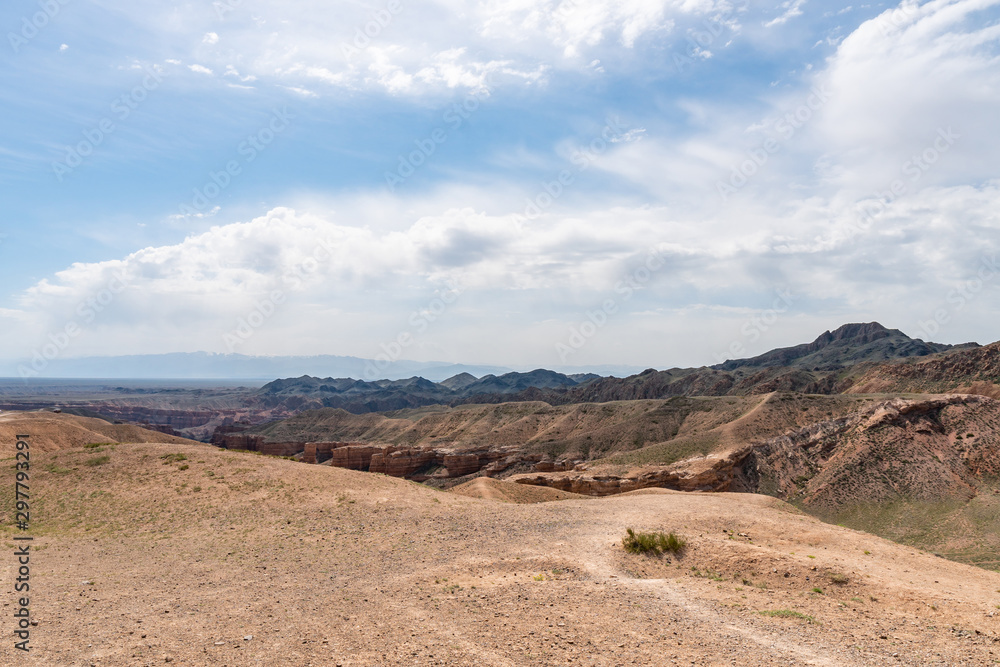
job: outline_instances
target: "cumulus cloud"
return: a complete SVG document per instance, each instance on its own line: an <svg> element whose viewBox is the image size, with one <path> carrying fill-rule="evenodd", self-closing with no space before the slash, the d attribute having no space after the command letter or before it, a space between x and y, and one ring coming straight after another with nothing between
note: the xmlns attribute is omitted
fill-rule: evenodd
<svg viewBox="0 0 1000 667"><path fill-rule="evenodd" d="M599 362L607 353L632 363L683 363L665 351L651 351L638 340L663 326L703 356L686 362L711 363L710 350L724 350L728 331L737 331L747 308L774 298L775 290L791 291L797 303L787 335L815 335L819 320L811 304L824 303L826 313L865 314L912 332L935 307L950 308L954 322L992 317L997 286L984 286L958 308L948 300L952 290L970 280L1000 249L1000 184L924 189L910 198L890 202L863 220L852 203L812 199L793 202L785 212L748 210L742 226L725 219L694 221L676 217L668 207L619 207L602 210L555 208L530 221L473 208L453 208L417 215L400 227L379 229L380 220L326 215L279 208L251 221L218 226L173 245L146 248L118 260L75 264L25 291L16 312L0 313L43 335L81 318L89 303L118 282L124 286L86 327L76 351L170 349L226 351L224 336L271 294L282 294L280 310L242 347L241 352L324 353L324 332L336 331L337 352L369 356L379 353L371 340L390 340L407 325L407 315L451 285L462 285L463 297L438 328L428 331L426 343L465 358L501 362L505 356L553 365L555 344L593 308L612 298L619 310L605 335L574 362ZM636 284L637 272L654 253L657 269ZM634 342L641 354L614 349L619 336ZM781 216L768 228L755 223L755 215ZM925 296L926 306L915 309L910 299L915 291ZM531 303L537 299L549 304L535 315ZM490 326L490 336L467 336Z"/></svg>
<svg viewBox="0 0 1000 667"><path fill-rule="evenodd" d="M1000 27L980 15L985 9L1000 5L996 0L938 0L920 5L908 1L864 23L843 41L818 80L829 88L830 98L817 125L831 167L825 175L844 188L862 188L876 183L879 188L897 178L907 179L906 163L935 147L941 129L958 135L954 144L930 170L919 166L922 184L952 184L966 180L976 181L992 170L1000 143L994 120L1000 112L1000 69L996 68L1000 51Z"/></svg>
<svg viewBox="0 0 1000 667"><path fill-rule="evenodd" d="M670 34L678 23L726 11L731 20L731 3L721 0L552 0L541 2L519 0L477 0L469 2L434 0L368 5L344 2L334 5L308 0L278 4L247 0L218 17L205 13L201 41L191 56L209 69L225 70L228 53L204 49L222 42L241 54L240 70L253 77L287 86L304 86L303 78L317 79L337 88L370 88L396 95L432 94L457 88L482 88L484 76L491 71L503 75L497 82L518 86L536 84L547 69L600 73L605 68L592 66L603 54L632 51ZM121 11L153 31L174 30L180 25L151 11L140 12L122 3ZM182 27L187 31L195 19L190 17Z"/></svg>
<svg viewBox="0 0 1000 667"><path fill-rule="evenodd" d="M525 217L524 200L540 192L537 179L510 173L512 165L538 171L587 147L589 138L554 140L550 153L503 145L504 173L457 173L433 195L335 195L327 205L276 207L257 218L213 227L172 244L155 245L107 262L74 264L22 292L17 306L0 313L40 340L72 320L86 324L73 353L225 350L224 337L263 300L280 291L280 309L241 347L240 352L378 354L378 342L392 340L440 292L461 284L464 296L423 336L424 356L446 352L452 361L555 363L554 346L600 305L612 300L616 314L573 363L621 362L648 365L713 363L751 315L773 302L777 289L792 294L794 305L779 327L746 353L806 340L847 320L875 319L920 336L919 325L943 308L954 328L941 327L939 341L993 340L999 278L984 284L979 272L1000 252L1000 190L995 168L1000 139L993 126L1000 111L999 28L980 15L1000 0L935 0L922 4L908 1L865 22L835 45L829 58L762 91L751 100L717 96L671 99L648 115L607 142L576 183L536 216ZM213 30L241 50L218 61L199 51L194 73L223 72L228 84L274 85L312 100L334 88L375 90L401 96L521 86L542 87L565 71L602 78L650 38L678 31L682 18L719 16L723 3L592 0L410 4L380 24L369 9L343 5L311 23L287 18L281 6L248 3L245 16L230 14ZM771 24L770 32L809 8L793 0ZM660 261L648 278L632 284L652 252ZM697 67L718 66L705 50ZM115 286L112 299L91 304Z"/></svg>

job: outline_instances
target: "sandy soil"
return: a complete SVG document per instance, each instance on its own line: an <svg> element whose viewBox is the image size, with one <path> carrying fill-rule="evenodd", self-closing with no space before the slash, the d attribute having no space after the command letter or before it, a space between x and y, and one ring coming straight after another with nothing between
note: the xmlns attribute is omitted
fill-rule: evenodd
<svg viewBox="0 0 1000 667"><path fill-rule="evenodd" d="M31 610L35 620L30 657L14 653L12 643L13 527L3 525L6 557L0 558L2 621L0 663L15 665L472 665L992 665L1000 654L1000 574L954 563L859 532L821 523L772 498L742 494L691 494L654 490L606 498L522 504L464 497L393 478L193 445L143 444L37 453L33 461ZM689 541L679 559L626 555L619 542L625 528L675 531ZM10 507L12 483L2 482L0 502Z"/></svg>

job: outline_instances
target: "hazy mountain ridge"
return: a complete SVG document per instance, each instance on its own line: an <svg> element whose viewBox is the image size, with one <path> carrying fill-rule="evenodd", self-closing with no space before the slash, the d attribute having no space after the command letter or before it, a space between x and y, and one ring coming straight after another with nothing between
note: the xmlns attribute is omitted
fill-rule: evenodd
<svg viewBox="0 0 1000 667"><path fill-rule="evenodd" d="M435 384L416 377L404 380L364 382L348 378L334 379L303 378L271 382L257 393L272 408L280 396L314 408L337 407L353 412L393 410L434 404L497 403L516 401L544 401L554 405L588 402L668 398L674 396L741 396L787 391L815 394L830 394L848 390L852 384L850 368L867 364L890 363L905 359L979 348L975 343L955 346L912 339L897 329L888 329L876 322L846 324L833 331L826 331L811 343L777 349L749 359L732 360L711 367L677 368L661 371L650 369L629 377L570 376L542 369L526 373L493 374L476 379L466 372Z"/></svg>
<svg viewBox="0 0 1000 667"><path fill-rule="evenodd" d="M513 372L500 375L488 374L478 379L468 373L461 373L437 384L419 376L400 380L381 380L370 382L348 378L318 378L310 376L276 380L265 385L253 395L262 405L309 405L315 408L326 407L340 408L356 413L414 408L430 405L473 402L474 397L483 396L492 397L523 393L530 389L555 389L580 386L601 377L593 374L570 376L543 369L539 369L526 373Z"/></svg>

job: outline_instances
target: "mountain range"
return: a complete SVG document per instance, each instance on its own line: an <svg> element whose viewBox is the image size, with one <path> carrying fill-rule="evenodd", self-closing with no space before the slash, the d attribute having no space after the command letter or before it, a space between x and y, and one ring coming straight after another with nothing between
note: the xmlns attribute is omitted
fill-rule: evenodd
<svg viewBox="0 0 1000 667"><path fill-rule="evenodd" d="M261 356L200 352L68 358L0 362L0 377L57 378L149 379L164 380L178 379L191 380L266 380L310 374L321 376L354 377L372 380L385 378L395 380L418 376L434 381L440 381L465 372L475 377L512 372L514 368L479 364L464 364L436 361L421 362L403 359L387 362L350 356L326 355L300 356ZM627 375L640 371L641 367L611 364L605 365L558 367L559 371L566 373L593 373L601 375Z"/></svg>
<svg viewBox="0 0 1000 667"><path fill-rule="evenodd" d="M542 369L524 373L489 374L477 379L467 371L435 383L421 377L370 382L345 378L319 378L308 376L273 381L263 387L250 399L267 408L284 407L301 410L334 407L357 413L413 408L436 404L451 405L521 401L544 401L553 405L688 396L751 395L779 391L825 394L846 392L880 366L961 353L979 353L983 348L976 343L948 345L913 339L897 329L889 329L876 322L846 324L833 331L826 331L810 343L774 350L753 358L726 361L712 367L676 368L661 371L650 369L622 378L592 374L564 374ZM947 377L954 380L956 374L948 372Z"/></svg>

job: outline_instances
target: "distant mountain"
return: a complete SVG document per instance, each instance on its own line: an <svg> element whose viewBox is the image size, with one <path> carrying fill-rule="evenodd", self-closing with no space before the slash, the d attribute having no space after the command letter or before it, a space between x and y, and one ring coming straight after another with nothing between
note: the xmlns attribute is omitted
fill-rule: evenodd
<svg viewBox="0 0 1000 667"><path fill-rule="evenodd" d="M487 375L502 375L518 369L503 366L458 364L447 362L398 360L387 364L373 360L349 356L325 355L303 356L261 356L195 352L179 353L98 357L58 358L33 366L31 360L0 361L0 377L21 378L23 369L33 378L118 379L180 379L269 380L307 375L322 377L350 377L371 380L383 379L396 380L419 376L436 383L465 373L477 379ZM552 370L569 375L624 376L640 371L641 367L622 365L556 367Z"/></svg>
<svg viewBox="0 0 1000 667"><path fill-rule="evenodd" d="M309 374L318 376L399 379L420 375L433 381L440 380L465 372L473 374L477 377L493 373L505 373L513 370L507 367L454 364L446 362L420 362L400 360L381 366L372 360L348 356L323 355L307 356L258 356L195 352L148 355L135 355L55 359L47 362L34 377L56 378L183 379L271 379ZM21 377L21 369L35 370L30 360L0 364L0 376Z"/></svg>
<svg viewBox="0 0 1000 667"><path fill-rule="evenodd" d="M437 384L421 377L415 377L399 380L381 380L370 382L348 378L320 378L309 376L276 380L265 385L256 392L256 398L266 407L294 407L298 409L330 407L343 409L355 413L393 410L439 404L451 404L463 402L475 402L478 397L486 396L491 403L494 396L515 394L531 389L552 389L581 386L581 382L566 375L542 369L538 369L527 373L512 372L497 376L489 374L477 379L469 373L459 374ZM584 376L584 382L588 382L599 376Z"/></svg>
<svg viewBox="0 0 1000 667"><path fill-rule="evenodd" d="M547 389L529 389L517 394L497 394L491 397L476 397L481 402L522 401L545 401L555 405L586 402L668 398L674 396L707 396L764 394L776 391L791 391L810 394L832 394L850 390L864 373L870 387L920 387L919 378L929 373L939 376L957 374L966 378L965 386L974 381L1000 383L1000 378L988 371L996 366L995 358L977 352L985 349L974 343L953 346L912 339L900 331L872 323L846 324L832 332L826 331L811 343L774 350L750 359L731 360L711 367L675 368L661 371L650 369L624 378L604 377L582 385ZM976 376L967 357L980 360L981 374ZM934 387L947 386L939 377ZM950 386L962 385L957 379ZM916 378L902 380L911 374Z"/></svg>
<svg viewBox="0 0 1000 667"><path fill-rule="evenodd" d="M974 342L958 346L925 342L919 339L913 339L897 329L888 329L877 322L845 324L834 331L826 331L811 343L773 350L753 358L726 361L710 368L728 371L743 368L791 367L817 371L832 370L864 362L878 362L910 357L921 357L959 347L978 347Z"/></svg>
<svg viewBox="0 0 1000 667"><path fill-rule="evenodd" d="M440 384L454 391L458 391L476 382L477 378L469 373L466 372L458 374L440 382Z"/></svg>

